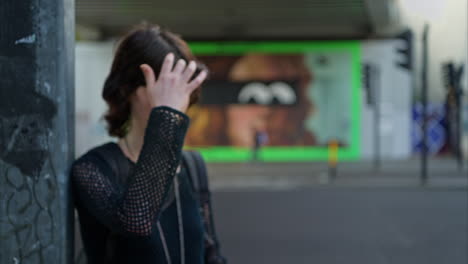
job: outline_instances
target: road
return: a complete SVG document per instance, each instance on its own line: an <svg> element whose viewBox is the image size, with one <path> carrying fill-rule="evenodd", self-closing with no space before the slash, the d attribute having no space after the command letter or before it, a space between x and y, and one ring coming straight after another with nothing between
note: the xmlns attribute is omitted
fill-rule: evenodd
<svg viewBox="0 0 468 264"><path fill-rule="evenodd" d="M342 264L464 264L468 263L467 251L468 228L468 197L466 188L377 187L321 187L317 186L274 191L262 189L216 191L213 195L218 231L223 247L223 251L231 264L287 263Z"/></svg>

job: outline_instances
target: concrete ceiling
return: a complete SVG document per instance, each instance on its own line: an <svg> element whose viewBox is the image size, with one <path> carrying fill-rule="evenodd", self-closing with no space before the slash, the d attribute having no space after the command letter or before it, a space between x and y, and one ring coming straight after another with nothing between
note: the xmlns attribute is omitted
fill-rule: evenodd
<svg viewBox="0 0 468 264"><path fill-rule="evenodd" d="M144 21L160 24L182 35L187 39L280 39L354 39L385 35L395 31L398 20L397 0L237 0L233 1L217 0L101 0L76 0L76 17L79 28L87 28L98 32L99 38L108 38L122 33L135 24Z"/></svg>

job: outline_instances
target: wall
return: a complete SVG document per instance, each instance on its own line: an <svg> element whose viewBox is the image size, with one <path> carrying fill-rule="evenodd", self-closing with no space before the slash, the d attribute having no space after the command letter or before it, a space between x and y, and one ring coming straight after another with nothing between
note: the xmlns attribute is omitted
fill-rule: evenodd
<svg viewBox="0 0 468 264"><path fill-rule="evenodd" d="M398 46L400 45L399 40L375 40L362 42L362 62L379 69L374 83L378 97L377 101L380 108L380 123L379 130L380 154L382 158L391 159L402 159L411 157L411 99L412 89L411 85L412 79L411 72L396 64L401 61L399 55L396 51ZM373 157L375 153L374 145L374 126L375 118L374 114L375 108L366 102L366 92L363 88L361 128L361 155L363 159L369 159Z"/></svg>
<svg viewBox="0 0 468 264"><path fill-rule="evenodd" d="M84 153L92 147L110 140L105 131L106 127L102 118L106 108L101 93L104 82L110 68L113 54L113 44L106 42L101 43L97 42L90 43L80 42L76 46L76 89L75 93L76 99L75 111L76 115L76 139L75 137L76 149L75 154L78 156Z"/></svg>

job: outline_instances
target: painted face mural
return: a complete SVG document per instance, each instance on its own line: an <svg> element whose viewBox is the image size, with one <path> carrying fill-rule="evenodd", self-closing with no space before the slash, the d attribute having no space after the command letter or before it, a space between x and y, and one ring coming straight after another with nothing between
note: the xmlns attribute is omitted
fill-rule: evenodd
<svg viewBox="0 0 468 264"><path fill-rule="evenodd" d="M193 128L187 139L188 145L201 146L210 146L219 145L223 146L248 147L253 146L255 139L255 134L259 131L265 131L269 136L269 146L314 145L315 141L313 133L305 128L305 120L309 114L313 114L313 102L306 97L306 92L312 79L312 74L305 64L305 57L301 54L270 55L264 54L248 54L243 56L205 56L200 59L205 60L213 74L211 80L207 82L203 89L201 106L193 112ZM200 123L210 120L210 130ZM218 134L207 137L202 136L213 132ZM211 132L212 125L217 128Z"/></svg>

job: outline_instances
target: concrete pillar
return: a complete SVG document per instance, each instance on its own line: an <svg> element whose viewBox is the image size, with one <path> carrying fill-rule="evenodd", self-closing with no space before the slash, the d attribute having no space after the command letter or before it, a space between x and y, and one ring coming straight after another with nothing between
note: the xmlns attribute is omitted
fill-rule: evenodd
<svg viewBox="0 0 468 264"><path fill-rule="evenodd" d="M0 5L0 264L45 263L71 263L73 234L72 229L72 212L68 171L74 152L74 17L74 0L1 0Z"/></svg>

